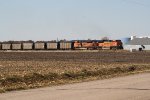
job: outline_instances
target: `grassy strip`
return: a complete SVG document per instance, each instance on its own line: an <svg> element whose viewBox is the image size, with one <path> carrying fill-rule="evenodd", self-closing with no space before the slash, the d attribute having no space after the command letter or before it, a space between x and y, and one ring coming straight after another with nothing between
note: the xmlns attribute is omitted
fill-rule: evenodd
<svg viewBox="0 0 150 100"><path fill-rule="evenodd" d="M72 71L65 72L60 74L56 73L43 74L35 73L21 77L22 76L13 76L2 79L0 79L0 91L1 93L6 91L19 90L34 88L48 86L56 85L61 84L73 82L85 81L84 80L91 77L106 78L114 75L118 75L126 73L132 73L137 71L141 71L150 69L150 66L141 66L131 65L133 66L123 67L108 68L104 68L97 70L92 70L94 71L84 69L78 72L70 72Z"/></svg>

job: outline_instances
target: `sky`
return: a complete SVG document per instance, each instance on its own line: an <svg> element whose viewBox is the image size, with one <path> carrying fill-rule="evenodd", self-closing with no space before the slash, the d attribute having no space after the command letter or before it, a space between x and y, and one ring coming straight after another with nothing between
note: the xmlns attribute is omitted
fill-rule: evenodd
<svg viewBox="0 0 150 100"><path fill-rule="evenodd" d="M11 40L48 40L65 39L69 40L84 39L100 39L106 36L112 39L117 39L125 37L130 37L131 35L142 36L150 36L150 0L0 0L0 41Z"/></svg>

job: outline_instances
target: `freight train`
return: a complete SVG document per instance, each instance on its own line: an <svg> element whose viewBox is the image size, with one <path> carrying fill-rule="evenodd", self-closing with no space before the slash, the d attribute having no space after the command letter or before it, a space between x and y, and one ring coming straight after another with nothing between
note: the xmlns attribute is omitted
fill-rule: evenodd
<svg viewBox="0 0 150 100"><path fill-rule="evenodd" d="M36 42L29 40L31 41L12 41L0 42L0 50L78 50L83 49L92 50L109 49L113 49L117 50L119 49L123 49L123 45L121 40L76 40L68 41L64 40L60 41L36 41Z"/></svg>

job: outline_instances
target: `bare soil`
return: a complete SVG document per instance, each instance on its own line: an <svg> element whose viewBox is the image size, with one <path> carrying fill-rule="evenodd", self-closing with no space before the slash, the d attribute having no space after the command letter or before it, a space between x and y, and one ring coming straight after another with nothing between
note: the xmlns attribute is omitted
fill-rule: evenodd
<svg viewBox="0 0 150 100"><path fill-rule="evenodd" d="M128 67L129 71L134 71L136 67L139 70L146 70L150 69L150 52L133 52L133 53L125 51L107 51L85 52L78 51L73 52L0 52L0 88L3 90L14 90L14 89L27 87L29 88L31 87L27 85L32 85L31 88L49 85L53 80L49 80L43 81L43 79L38 81L37 80L37 84L40 81L40 85L34 84L32 83L33 81L30 82L30 84L24 83L20 83L24 85L25 86L18 86L18 84L24 80L22 80L18 82L14 81L15 76L16 77L22 78L29 76L37 75L49 75L49 73L53 73L61 76L65 74L66 75L68 75L67 78L70 77L68 73L73 73L75 77L76 75L74 74L78 73L78 77L82 75L85 74L85 71L91 71L87 73L91 77L93 74L90 73L97 73L99 74L94 74L95 76L93 77L96 77L96 75L100 76L100 72L96 72L102 70L107 69L109 70L108 72L109 76L110 70L109 69L117 68L118 71L119 69L119 73L122 72L127 72L125 71ZM6 81L9 77L13 78L13 82L11 79L12 84L8 86L6 85L11 82L6 82ZM113 70L114 72L117 70ZM59 79L63 79L61 78L59 77ZM34 80L36 80L35 77ZM59 83L61 83L60 80Z"/></svg>

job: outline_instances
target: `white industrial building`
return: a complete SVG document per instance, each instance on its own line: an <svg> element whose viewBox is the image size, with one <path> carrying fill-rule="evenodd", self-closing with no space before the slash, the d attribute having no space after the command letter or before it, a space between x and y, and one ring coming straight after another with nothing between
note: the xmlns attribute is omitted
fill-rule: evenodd
<svg viewBox="0 0 150 100"><path fill-rule="evenodd" d="M146 36L142 37L131 36L131 38L126 45L125 43L124 45L124 49L127 50L141 50L139 49L146 50L150 50L150 37L144 37Z"/></svg>

